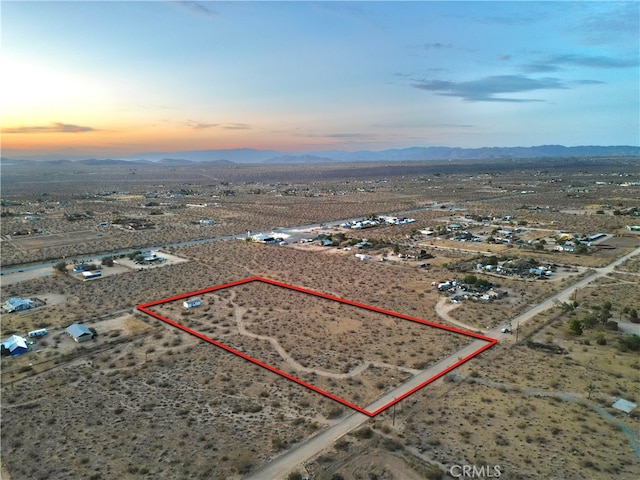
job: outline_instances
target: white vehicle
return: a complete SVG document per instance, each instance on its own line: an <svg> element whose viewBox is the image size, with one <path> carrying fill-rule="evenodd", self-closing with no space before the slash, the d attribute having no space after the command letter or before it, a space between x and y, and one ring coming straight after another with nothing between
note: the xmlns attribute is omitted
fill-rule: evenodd
<svg viewBox="0 0 640 480"><path fill-rule="evenodd" d="M504 333L510 333L510 329L506 327L505 327L501 329L501 332Z"/></svg>

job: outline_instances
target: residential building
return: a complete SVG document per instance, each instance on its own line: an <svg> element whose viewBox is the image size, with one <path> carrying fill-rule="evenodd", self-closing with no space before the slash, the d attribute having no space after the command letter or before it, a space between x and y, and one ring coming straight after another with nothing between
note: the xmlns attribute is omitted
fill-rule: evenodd
<svg viewBox="0 0 640 480"><path fill-rule="evenodd" d="M10 313L18 311L23 311L29 309L33 307L33 301L30 299L24 299L17 297L12 297L7 300L3 306L6 313Z"/></svg>
<svg viewBox="0 0 640 480"><path fill-rule="evenodd" d="M16 356L28 352L28 345L26 339L20 336L16 335L11 335L6 341L2 342L2 347L8 351L11 356Z"/></svg>
<svg viewBox="0 0 640 480"><path fill-rule="evenodd" d="M93 332L83 325L78 323L74 323L65 329L68 334L78 343L81 343L93 339L94 335Z"/></svg>

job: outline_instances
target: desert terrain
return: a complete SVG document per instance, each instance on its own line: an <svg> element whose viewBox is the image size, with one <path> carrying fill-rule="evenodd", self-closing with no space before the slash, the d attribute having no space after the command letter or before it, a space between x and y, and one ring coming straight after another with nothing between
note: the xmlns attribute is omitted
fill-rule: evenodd
<svg viewBox="0 0 640 480"><path fill-rule="evenodd" d="M638 254L521 325L511 320L640 247L640 234L627 227L640 225L639 159L545 159L538 162L410 162L394 164L156 166L20 164L2 168L1 301L14 297L41 299L42 306L1 316L2 339L39 328L48 329L23 355L1 357L2 479L167 478L239 479L260 473L260 469L354 414L353 409L137 310L138 305L257 276L424 320L481 333L509 329L494 346L377 415L287 471L281 478L356 479L453 478L463 465L500 469L500 478L631 479L640 476L640 407L625 412L611 406L618 398L640 404L640 347L636 338L640 300L640 258ZM203 305L185 310L181 299L152 307L154 311L358 405L367 405L470 342L465 336L265 284L253 283L196 295ZM78 321L98 334L85 343L75 343L64 329ZM84 282L71 268L84 260L98 266L102 276ZM266 244L250 240L260 231L283 239ZM368 228L351 228L347 222L369 219L378 222ZM154 251L164 261L144 263L141 252ZM383 217L410 218L407 223L376 220Z"/></svg>

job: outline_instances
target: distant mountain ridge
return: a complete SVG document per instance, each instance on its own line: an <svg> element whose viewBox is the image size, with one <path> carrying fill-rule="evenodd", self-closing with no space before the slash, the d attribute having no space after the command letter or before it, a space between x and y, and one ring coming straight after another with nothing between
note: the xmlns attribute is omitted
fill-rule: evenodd
<svg viewBox="0 0 640 480"><path fill-rule="evenodd" d="M87 165L108 164L142 164L155 163L170 166L183 166L195 163L215 162L221 165L236 163L268 163L272 164L349 162L449 160L518 159L529 159L547 157L577 157L640 156L640 146L580 146L568 147L560 145L541 145L528 147L493 147L471 148L449 147L414 147L376 151L363 150L359 151L330 150L326 151L296 152L282 152L271 150L261 150L246 148L201 150L174 152L152 152L115 158L89 159L77 158L73 161ZM38 160L61 161L64 159L35 157L26 156L24 160ZM3 157L2 164L16 160Z"/></svg>

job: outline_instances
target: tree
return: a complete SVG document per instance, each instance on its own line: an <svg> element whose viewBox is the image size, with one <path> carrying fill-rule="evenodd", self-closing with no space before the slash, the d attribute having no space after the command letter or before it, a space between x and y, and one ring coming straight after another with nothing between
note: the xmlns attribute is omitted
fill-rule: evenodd
<svg viewBox="0 0 640 480"><path fill-rule="evenodd" d="M633 323L639 323L637 310L635 308L631 308L628 313L630 321Z"/></svg>
<svg viewBox="0 0 640 480"><path fill-rule="evenodd" d="M487 257L486 264L495 266L498 264L498 260L496 256L494 255Z"/></svg>
<svg viewBox="0 0 640 480"><path fill-rule="evenodd" d="M463 282L467 284L473 285L477 282L478 278L474 275L472 274L468 274L463 278Z"/></svg>
<svg viewBox="0 0 640 480"><path fill-rule="evenodd" d="M64 273L66 272L66 267L67 263L63 261L56 263L53 268L57 271Z"/></svg>
<svg viewBox="0 0 640 480"><path fill-rule="evenodd" d="M108 267L113 267L114 263L113 257L107 256L102 258L101 264Z"/></svg>
<svg viewBox="0 0 640 480"><path fill-rule="evenodd" d="M581 321L583 328L587 328L587 329L595 327L598 323L598 315L594 314L587 314Z"/></svg>
<svg viewBox="0 0 640 480"><path fill-rule="evenodd" d="M569 331L573 334L578 336L583 334L583 327L582 323L578 318L574 318L570 320L569 325Z"/></svg>
<svg viewBox="0 0 640 480"><path fill-rule="evenodd" d="M610 319L612 315L611 310L612 306L611 302L607 301L601 306L601 307L599 311L598 318L598 319L602 324L606 324L609 319Z"/></svg>
<svg viewBox="0 0 640 480"><path fill-rule="evenodd" d="M585 388L588 394L588 399L590 399L593 392L597 390L597 388L593 382L590 382Z"/></svg>

